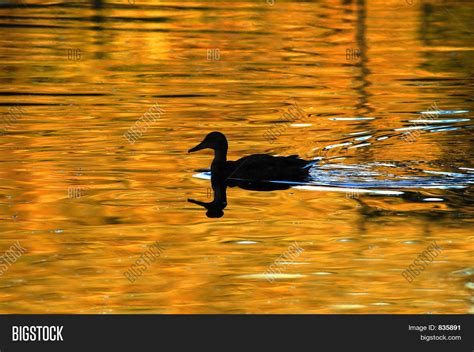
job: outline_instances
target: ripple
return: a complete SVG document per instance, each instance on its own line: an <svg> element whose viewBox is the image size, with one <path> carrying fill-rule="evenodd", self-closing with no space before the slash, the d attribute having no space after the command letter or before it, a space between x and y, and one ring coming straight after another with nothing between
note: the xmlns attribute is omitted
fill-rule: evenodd
<svg viewBox="0 0 474 352"><path fill-rule="evenodd" d="M307 276L302 274L296 274L282 273L268 274L262 273L260 274L255 274L239 275L236 277L240 278L249 279L266 280L270 277L273 279L288 279L301 278Z"/></svg>
<svg viewBox="0 0 474 352"><path fill-rule="evenodd" d="M315 272L313 273L311 274L313 275L322 276L329 275L333 275L337 273L331 272Z"/></svg>
<svg viewBox="0 0 474 352"><path fill-rule="evenodd" d="M311 263L306 262L297 262L285 261L281 261L283 262L279 262L279 264L286 265L307 265Z"/></svg>
<svg viewBox="0 0 474 352"><path fill-rule="evenodd" d="M372 144L370 143L362 143L364 144L360 144L353 146L349 147L349 149L359 148L369 146Z"/></svg>
<svg viewBox="0 0 474 352"><path fill-rule="evenodd" d="M452 177L463 177L467 175L460 173L447 172L439 171L427 170L423 170L424 173L440 175L444 175Z"/></svg>
<svg viewBox="0 0 474 352"><path fill-rule="evenodd" d="M469 276L474 275L474 267L472 268L467 268L459 270L452 272L453 275L460 276Z"/></svg>
<svg viewBox="0 0 474 352"><path fill-rule="evenodd" d="M329 150L335 148L347 146L354 144L350 142L346 142L346 143L335 144L324 147L323 150Z"/></svg>
<svg viewBox="0 0 474 352"><path fill-rule="evenodd" d="M435 110L431 111L423 111L419 113L422 114L435 114L439 115L456 114L461 114L471 112L468 110Z"/></svg>
<svg viewBox="0 0 474 352"><path fill-rule="evenodd" d="M457 127L444 127L446 128L432 129L430 131L431 133L440 132L452 131L459 130L459 128Z"/></svg>
<svg viewBox="0 0 474 352"><path fill-rule="evenodd" d="M366 135L368 136L363 136L355 138L355 140L360 141L362 141L372 138L372 135Z"/></svg>
<svg viewBox="0 0 474 352"><path fill-rule="evenodd" d="M373 303L370 305L377 306L388 306L393 305L393 303L381 302L375 302L377 303Z"/></svg>
<svg viewBox="0 0 474 352"><path fill-rule="evenodd" d="M308 127L312 126L312 124L292 124L291 127Z"/></svg>
<svg viewBox="0 0 474 352"><path fill-rule="evenodd" d="M339 118L329 118L329 120L338 121L352 121L369 120L373 120L376 118L368 117L355 117L351 118L341 117Z"/></svg>
<svg viewBox="0 0 474 352"><path fill-rule="evenodd" d="M365 305L355 304L336 304L338 305L333 305L332 308L342 310L346 310L359 309L367 307Z"/></svg>
<svg viewBox="0 0 474 352"><path fill-rule="evenodd" d="M318 186L297 186L293 188L304 190L315 191L330 191L348 193L346 192L366 193L370 194L391 195L401 195L405 192L398 191L386 190L373 190L369 189L351 188L338 187Z"/></svg>
<svg viewBox="0 0 474 352"><path fill-rule="evenodd" d="M451 119L437 120L429 119L425 120L421 119L418 119L414 120L408 120L408 122L417 123L435 123L433 124L442 123L447 123L466 122L472 120L470 119Z"/></svg>

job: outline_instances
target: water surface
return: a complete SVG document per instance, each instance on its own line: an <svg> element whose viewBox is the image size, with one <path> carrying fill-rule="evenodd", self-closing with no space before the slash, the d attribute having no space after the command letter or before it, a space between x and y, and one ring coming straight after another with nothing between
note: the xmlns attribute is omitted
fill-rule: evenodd
<svg viewBox="0 0 474 352"><path fill-rule="evenodd" d="M472 313L473 235L473 44L472 40L473 4L468 1L444 2L367 1L277 2L272 6L263 1L141 1L130 2L24 2L2 1L0 5L0 111L3 116L0 140L0 253L18 241L28 250L0 276L0 313ZM290 184L288 189L268 192L250 191L236 187L227 189L227 205L221 218L208 218L204 209L187 201L188 197L210 203L213 197L208 179L198 171L210 167L211 152L186 153L213 129L228 136L230 161L253 153L294 154L318 161L307 184ZM165 250L134 283L129 282L122 274L157 240ZM434 240L443 250L411 284L401 274ZM164 112L131 144L123 135L157 103ZM263 274L296 241L303 252L285 264L273 283ZM285 125L281 118L295 103L305 111L304 118ZM270 143L263 135L278 125L282 133Z"/></svg>

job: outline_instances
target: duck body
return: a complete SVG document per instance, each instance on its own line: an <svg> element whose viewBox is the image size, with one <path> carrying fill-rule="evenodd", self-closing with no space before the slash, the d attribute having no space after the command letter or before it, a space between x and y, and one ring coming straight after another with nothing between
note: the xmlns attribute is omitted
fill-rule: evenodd
<svg viewBox="0 0 474 352"><path fill-rule="evenodd" d="M309 162L299 158L295 155L286 157L282 156L273 156L266 154L256 154L244 157L236 161L228 161L223 165L211 165L211 172L217 175L230 179L254 181L300 181L306 179L308 175L308 169L305 168Z"/></svg>
<svg viewBox="0 0 474 352"><path fill-rule="evenodd" d="M241 158L235 161L227 161L227 152L228 146L226 137L221 132L211 132L206 137L199 145L189 150L191 152L207 148L213 149L215 154L214 159L211 165L211 175L222 180L231 180L248 182L281 181L287 181L302 182L306 181L310 167L316 163L315 161L310 161L299 158L297 155L285 156L274 156L267 154L255 154Z"/></svg>

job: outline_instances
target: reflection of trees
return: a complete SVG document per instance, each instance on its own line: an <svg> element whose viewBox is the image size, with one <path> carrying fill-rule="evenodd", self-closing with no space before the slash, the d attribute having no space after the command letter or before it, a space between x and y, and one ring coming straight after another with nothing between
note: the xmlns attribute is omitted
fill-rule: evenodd
<svg viewBox="0 0 474 352"><path fill-rule="evenodd" d="M357 0L357 18L356 41L359 52L359 61L354 65L358 67L359 71L355 79L360 82L356 89L359 93L358 102L355 107L360 114L367 114L372 112L373 108L368 103L368 99L370 95L367 91L367 88L372 84L368 81L367 77L370 71L367 67L368 59L367 52L368 50L366 40L366 5L365 0Z"/></svg>
<svg viewBox="0 0 474 352"><path fill-rule="evenodd" d="M443 89L441 94L445 96L439 104L441 108L445 108L452 104L457 108L466 108L460 104L470 100L472 95L472 89L470 85L473 77L473 63L471 51L463 50L440 51L433 48L450 46L454 48L471 47L473 31L469 28L474 19L473 10L462 8L466 5L461 4L435 3L423 2L419 7L420 23L418 32L419 40L429 49L419 52L424 61L420 66L438 76L449 74L453 75L453 79L441 78L433 78L432 85ZM472 137L466 136L462 143L456 144L460 147L453 150L453 145L450 140L440 139L439 144L443 150L444 158L463 164L472 159Z"/></svg>

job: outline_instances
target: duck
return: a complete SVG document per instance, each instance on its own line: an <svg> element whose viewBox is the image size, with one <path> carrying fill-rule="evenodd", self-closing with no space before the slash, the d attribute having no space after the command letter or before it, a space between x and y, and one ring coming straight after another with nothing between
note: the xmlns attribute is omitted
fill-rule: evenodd
<svg viewBox="0 0 474 352"><path fill-rule="evenodd" d="M255 154L243 157L235 161L227 161L228 142L226 137L222 132L215 131L210 133L196 146L188 150L188 154L205 149L212 149L214 152L214 158L211 164L211 176L223 180L244 180L248 182L288 181L293 182L304 182L308 179L310 168L318 162L314 160L307 160L301 159L298 155L282 156L274 156L267 154Z"/></svg>

